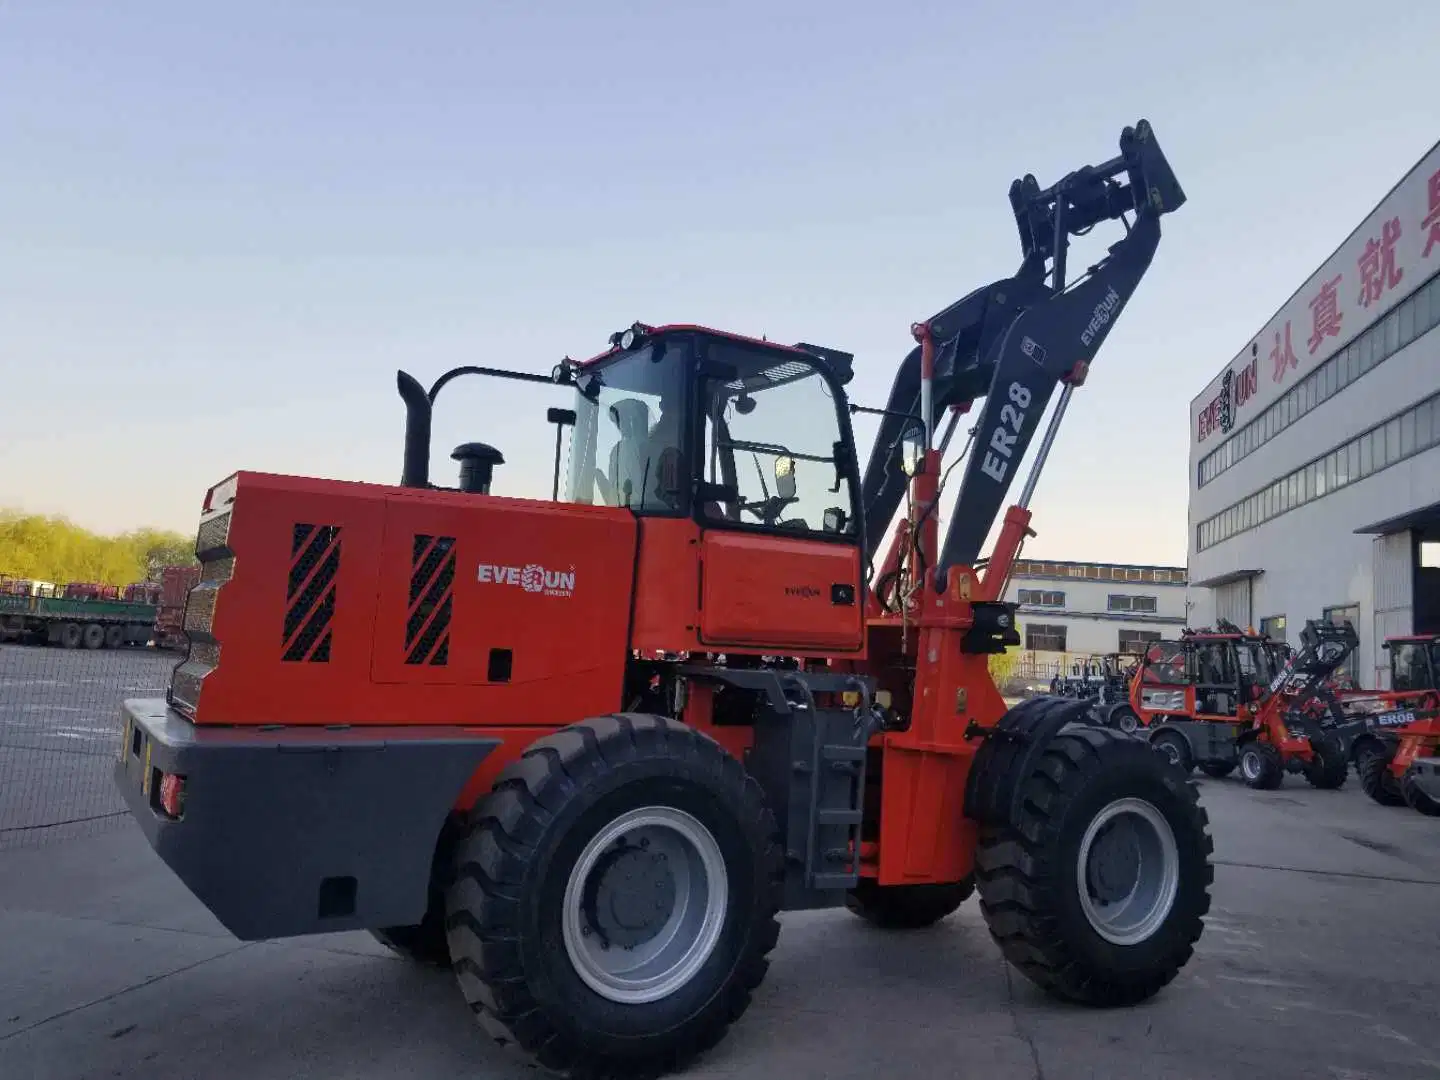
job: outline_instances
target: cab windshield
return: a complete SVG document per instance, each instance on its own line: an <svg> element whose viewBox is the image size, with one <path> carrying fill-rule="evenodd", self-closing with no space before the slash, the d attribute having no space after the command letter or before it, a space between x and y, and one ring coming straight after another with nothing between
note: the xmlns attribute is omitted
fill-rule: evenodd
<svg viewBox="0 0 1440 1080"><path fill-rule="evenodd" d="M714 523L790 532L851 536L857 532L848 464L839 457L846 442L842 434L840 403L830 381L815 362L803 356L783 354L727 339L705 340L700 391L701 458L697 464L700 518Z"/></svg>
<svg viewBox="0 0 1440 1080"><path fill-rule="evenodd" d="M671 513L683 508L684 479L681 474L685 372L692 359L688 338L660 337L587 371L580 377L591 385L589 395L583 383L575 397L576 422L571 439L565 498L569 502L615 506L653 513Z"/></svg>
<svg viewBox="0 0 1440 1080"><path fill-rule="evenodd" d="M1392 670L1391 689L1398 691L1415 691L1435 688L1432 674L1434 662L1440 658L1440 643L1428 643L1421 641L1408 642L1396 642L1391 645Z"/></svg>
<svg viewBox="0 0 1440 1080"><path fill-rule="evenodd" d="M1257 686L1267 686L1275 675L1278 669L1275 664L1273 647L1264 642L1243 640L1236 643L1237 659L1241 680L1248 685Z"/></svg>

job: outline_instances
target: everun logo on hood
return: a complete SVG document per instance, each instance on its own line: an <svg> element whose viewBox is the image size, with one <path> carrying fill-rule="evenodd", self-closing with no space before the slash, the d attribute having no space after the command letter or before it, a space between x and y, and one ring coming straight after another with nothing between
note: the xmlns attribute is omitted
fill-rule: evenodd
<svg viewBox="0 0 1440 1080"><path fill-rule="evenodd" d="M1095 308L1091 319L1081 336L1082 344L1088 347L1092 342L1097 334L1109 323L1120 302L1120 298L1113 285Z"/></svg>
<svg viewBox="0 0 1440 1080"><path fill-rule="evenodd" d="M566 571L555 571L547 569L539 564L529 564L523 567L481 563L478 568L477 580L482 583L517 586L527 592L567 598L572 595L576 585L576 573L573 567Z"/></svg>

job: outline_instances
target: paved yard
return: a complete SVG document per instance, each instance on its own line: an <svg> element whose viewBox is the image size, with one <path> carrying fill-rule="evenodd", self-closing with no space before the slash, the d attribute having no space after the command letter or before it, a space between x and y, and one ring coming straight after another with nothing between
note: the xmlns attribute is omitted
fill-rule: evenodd
<svg viewBox="0 0 1440 1080"><path fill-rule="evenodd" d="M1280 792L1253 793L1234 780L1202 780L1202 795L1213 820L1218 862L1214 907L1197 958L1170 989L1141 1008L1101 1013L1057 1006L1007 969L991 945L973 900L939 928L900 935L875 931L843 912L787 915L769 979L731 1037L687 1074L693 1077L900 1077L1201 1080L1367 1080L1440 1077L1440 1028L1435 1023L1440 932L1440 822L1371 804L1351 783L1341 792L1317 792L1289 777ZM245 945L231 938L158 862L128 818L103 819L92 833L0 849L0 1078L82 1078L279 1078L535 1077L478 1032L448 974L415 969L359 935ZM0 757L0 809L8 797ZM0 718L12 700L0 684Z"/></svg>

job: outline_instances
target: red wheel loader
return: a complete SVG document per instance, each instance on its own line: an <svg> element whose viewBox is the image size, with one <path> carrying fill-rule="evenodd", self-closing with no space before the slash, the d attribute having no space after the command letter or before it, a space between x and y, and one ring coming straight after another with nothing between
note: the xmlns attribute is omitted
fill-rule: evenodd
<svg viewBox="0 0 1440 1080"><path fill-rule="evenodd" d="M1383 644L1390 656L1391 690L1342 694L1342 700L1354 732L1352 739L1352 756L1363 790L1380 805L1406 805L1428 816L1440 816L1440 635L1414 635L1387 639Z"/></svg>
<svg viewBox="0 0 1440 1080"><path fill-rule="evenodd" d="M1279 788L1287 771L1302 774L1312 786L1328 790L1342 787L1349 771L1348 740L1344 712L1329 682L1359 642L1349 622L1339 627L1309 619L1301 633L1301 648L1293 653L1279 643L1221 620L1217 627L1185 632L1178 641L1157 642L1148 649L1130 683L1130 706L1110 715L1109 722L1118 724L1120 711L1136 718L1153 746L1188 773L1197 767L1209 777L1225 777L1238 766L1246 785L1259 789Z"/></svg>
<svg viewBox="0 0 1440 1080"><path fill-rule="evenodd" d="M724 1036L765 976L783 910L845 906L879 926L918 928L946 917L974 892L999 948L1021 972L1059 998L1101 1007L1141 1002L1167 985L1190 958L1209 905L1212 842L1194 784L1141 739L1094 724L1086 702L1037 699L1008 711L988 672L988 656L1019 643L1003 584L1030 525L1029 500L1067 404L1153 259L1163 217L1185 199L1147 122L1123 131L1119 156L1044 187L1027 175L1009 193L1024 252L1019 269L917 324L862 472L851 431L851 355L807 344L789 346L690 325L630 325L596 358L538 374L468 366L445 373L429 389L400 372L407 424L398 486L238 472L206 493L196 545L203 573L186 610L189 651L162 700L129 700L115 778L155 851L226 927L243 940L365 929L408 957L452 967L464 997L485 1027L559 1074L637 1076L677 1069ZM570 404L550 409L557 448L551 499L499 497L489 489L503 452L481 442L459 446L457 486L431 480L431 408L442 387L467 374L552 385ZM958 417L980 398L977 436L940 538L941 460ZM1116 220L1126 229L1086 275L1067 281L1068 238ZM1053 396L1057 398L1028 479L987 559L980 552ZM883 556L878 549L903 500L908 514ZM883 605L870 581L892 580Z"/></svg>

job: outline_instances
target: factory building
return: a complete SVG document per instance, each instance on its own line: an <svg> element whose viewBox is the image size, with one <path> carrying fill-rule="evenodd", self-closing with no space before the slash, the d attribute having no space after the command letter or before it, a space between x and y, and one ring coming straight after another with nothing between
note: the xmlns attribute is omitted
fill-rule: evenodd
<svg viewBox="0 0 1440 1080"><path fill-rule="evenodd" d="M1189 625L1202 626L1222 617L1296 643L1305 619L1351 620L1361 638L1349 673L1367 686L1388 686L1388 657L1380 645L1387 636L1440 632L1440 331L1440 150L1438 143L1416 164L1191 403L1189 473Z"/></svg>
<svg viewBox="0 0 1440 1080"><path fill-rule="evenodd" d="M1019 662L1026 677L1042 682L1076 662L1092 657L1116 653L1139 655L1150 642L1175 637L1186 622L1186 569L1179 567L1019 559L1016 563L1004 598L1018 604L1017 619L1022 639Z"/></svg>

